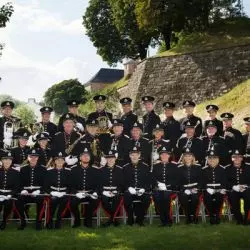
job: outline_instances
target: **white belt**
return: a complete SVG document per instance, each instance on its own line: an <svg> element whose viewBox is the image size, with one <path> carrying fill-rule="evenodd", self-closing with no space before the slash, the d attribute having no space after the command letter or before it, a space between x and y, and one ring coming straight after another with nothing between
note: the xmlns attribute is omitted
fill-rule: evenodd
<svg viewBox="0 0 250 250"><path fill-rule="evenodd" d="M198 185L198 183L193 183L189 184L183 186L188 188L189 187L193 187Z"/></svg>
<svg viewBox="0 0 250 250"><path fill-rule="evenodd" d="M10 190L0 189L0 192L5 193L12 192L12 190Z"/></svg>
<svg viewBox="0 0 250 250"><path fill-rule="evenodd" d="M52 190L63 191L67 189L67 187L58 188L53 186L50 186L50 187Z"/></svg>
<svg viewBox="0 0 250 250"><path fill-rule="evenodd" d="M78 190L77 193L87 193L91 192L91 190Z"/></svg>
<svg viewBox="0 0 250 250"><path fill-rule="evenodd" d="M105 186L104 185L103 189L108 190L116 190L117 188L118 187L112 186L109 187Z"/></svg>
<svg viewBox="0 0 250 250"><path fill-rule="evenodd" d="M25 190L29 190L40 189L42 187L40 186L30 186L28 187L24 187Z"/></svg>
<svg viewBox="0 0 250 250"><path fill-rule="evenodd" d="M216 187L221 186L221 184L207 184L208 187Z"/></svg>

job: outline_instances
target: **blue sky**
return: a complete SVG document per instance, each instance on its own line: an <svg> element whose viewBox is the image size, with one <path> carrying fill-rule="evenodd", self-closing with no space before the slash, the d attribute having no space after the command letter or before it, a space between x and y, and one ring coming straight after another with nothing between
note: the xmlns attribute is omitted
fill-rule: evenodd
<svg viewBox="0 0 250 250"><path fill-rule="evenodd" d="M0 73L2 80L0 83L0 94L9 94L16 98L26 101L30 97L35 97L38 101L42 99L43 95L47 88L60 81L71 78L77 78L83 83L87 82L101 67L109 67L106 63L102 61L101 57L96 54L96 50L86 35L82 24L82 17L88 4L88 0L13 0L15 11L8 26L4 29L0 29L0 42L5 42L5 46L2 57L0 60ZM250 15L250 0L244 0L245 12ZM0 0L0 6L8 1L4 0Z"/></svg>

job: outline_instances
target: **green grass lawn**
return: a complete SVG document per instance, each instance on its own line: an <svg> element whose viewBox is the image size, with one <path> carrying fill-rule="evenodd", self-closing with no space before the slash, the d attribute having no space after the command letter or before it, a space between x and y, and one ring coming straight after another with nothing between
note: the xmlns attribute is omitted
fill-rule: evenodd
<svg viewBox="0 0 250 250"><path fill-rule="evenodd" d="M0 233L0 249L89 249L203 249L250 249L250 226L237 226L232 223L223 223L217 226L211 226L208 224L192 225L188 226L184 225L175 225L171 228L159 228L156 221L154 225L142 227L135 226L131 227L129 226L111 227L107 229L102 228L92 229L87 229L83 228L77 229L71 229L68 225L64 225L63 229L58 231L52 230L35 231L30 224L25 230L21 232L16 230L15 225L9 225L5 231Z"/></svg>

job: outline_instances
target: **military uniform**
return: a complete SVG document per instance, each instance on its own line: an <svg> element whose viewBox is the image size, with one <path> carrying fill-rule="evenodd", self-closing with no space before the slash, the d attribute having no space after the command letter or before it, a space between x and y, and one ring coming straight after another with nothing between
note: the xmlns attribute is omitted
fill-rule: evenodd
<svg viewBox="0 0 250 250"><path fill-rule="evenodd" d="M214 120L212 120L214 123L217 129L216 136L223 136L223 125L222 121L217 119L216 117ZM205 120L204 123L204 130L203 134L206 135L206 133L205 129L211 120Z"/></svg>
<svg viewBox="0 0 250 250"><path fill-rule="evenodd" d="M198 221L197 214L197 210L199 203L200 192L201 184L201 166L198 164L194 164L190 166L188 166L184 164L180 164L178 167L178 175L179 177L178 184L180 191L179 196L180 202L185 212L187 225L188 224L193 223L197 223ZM188 153L188 149L187 148L184 153Z"/></svg>
<svg viewBox="0 0 250 250"><path fill-rule="evenodd" d="M152 178L153 180L152 186L154 191L153 193L153 197L155 205L160 214L160 216L161 222L163 226L171 225L172 223L172 219L170 216L171 204L171 200L174 193L177 189L178 182L177 173L177 165L174 163L170 163L172 162L166 163L161 162L153 166ZM160 151L160 155L163 152L167 152L170 154L171 152L166 151L165 147L162 148L164 149Z"/></svg>
<svg viewBox="0 0 250 250"><path fill-rule="evenodd" d="M213 224L219 224L220 222L220 211L222 207L223 203L223 199L225 194L225 190L227 187L227 180L226 171L224 167L220 165L213 167L212 167L208 165L202 168L202 185L204 190L203 194L204 198L204 203L206 207L208 210L210 218L210 223ZM209 153L208 151L208 156L217 156L218 158L218 154L214 151L210 151Z"/></svg>
<svg viewBox="0 0 250 250"><path fill-rule="evenodd" d="M12 211L13 207L13 202L12 198L17 196L20 190L20 181L19 170L12 165L8 169L4 169L4 167L0 167L0 206L3 207L3 217L2 222L0 225L0 230L4 230L5 229L8 217ZM12 156L10 152L2 152L0 156L2 160L4 158L8 158L12 159ZM17 200L16 205L16 207L19 208L19 205Z"/></svg>
<svg viewBox="0 0 250 250"><path fill-rule="evenodd" d="M245 162L250 163L250 131L248 132L246 132L243 136L243 152L245 156ZM244 120L245 124L250 124L250 117L246 117L242 120Z"/></svg>
<svg viewBox="0 0 250 250"><path fill-rule="evenodd" d="M138 118L136 114L134 114L131 110L130 112L122 115L121 118L122 121L124 125L124 128L123 133L126 135L130 136L130 132L132 128L134 123L136 122Z"/></svg>
<svg viewBox="0 0 250 250"><path fill-rule="evenodd" d="M61 226L61 218L62 214L66 208L67 203L69 199L66 195L70 193L70 173L71 169L69 168L64 167L61 169L57 169L56 167L54 168L48 168L46 173L45 180L45 188L44 186L45 191L51 195L49 206L50 211L49 222L47 226L49 229L53 227L53 219L56 209L58 208L56 219L55 228L60 228ZM54 158L55 159L59 157L60 157L64 158L65 154L61 152L57 152L59 153L53 154Z"/></svg>
<svg viewBox="0 0 250 250"><path fill-rule="evenodd" d="M88 192L88 194L93 194L96 198L95 200L89 196L85 196L81 197L73 196L70 201L71 211L75 219L73 228L80 226L80 213L78 207L80 203L84 202L88 203L85 206L85 214L84 225L87 227L92 227L92 216L98 205L98 199L97 195L100 188L100 183L98 183L100 171L99 169L95 168L90 165L86 168L82 167L80 163L72 167L71 172L71 192L77 195L77 193Z"/></svg>
<svg viewBox="0 0 250 250"><path fill-rule="evenodd" d="M149 139L152 139L152 134L153 130L157 124L158 124L162 121L160 121L160 117L156 114L154 110L149 113L145 114L143 117L143 132L145 137Z"/></svg>
<svg viewBox="0 0 250 250"><path fill-rule="evenodd" d="M21 165L27 160L28 152L30 151L30 147L26 146L22 148L20 147L16 147L11 150L11 151L13 155L13 164L16 164Z"/></svg>
<svg viewBox="0 0 250 250"><path fill-rule="evenodd" d="M45 166L36 164L38 165L32 167L28 164L24 166L23 166L20 171L21 185L21 194L19 198L19 200L21 204L20 211L20 215L23 220L24 218L24 207L26 203L36 203L37 207L36 214L36 229L39 230L41 229L41 222L42 218L40 213L41 213L43 205L44 199L43 192L44 194L44 183L46 174L46 170ZM37 149L33 149L27 154L33 156L38 156L39 158L39 153Z"/></svg>
<svg viewBox="0 0 250 250"><path fill-rule="evenodd" d="M231 205L232 212L238 224L244 224L248 222L248 216L250 208L250 188L249 190L250 184L250 168L249 164L243 164L239 167L234 166L234 164L232 164L226 168L227 177L228 183L228 187L231 191L232 192L228 192L228 195L229 201ZM241 213L241 199L245 200L244 201L244 213L245 215L243 220L243 216ZM246 187L241 192L240 188L241 185ZM236 155L240 154L238 150L236 150Z"/></svg>
<svg viewBox="0 0 250 250"><path fill-rule="evenodd" d="M150 166L140 160L135 167L132 163L128 163L123 166L124 185L125 189L124 196L124 205L126 210L128 214L128 224L131 225L135 222L133 216L135 212L136 217L136 221L139 225L143 225L143 223L146 211L148 209L150 202L150 196L149 192L150 192L151 183Z"/></svg>

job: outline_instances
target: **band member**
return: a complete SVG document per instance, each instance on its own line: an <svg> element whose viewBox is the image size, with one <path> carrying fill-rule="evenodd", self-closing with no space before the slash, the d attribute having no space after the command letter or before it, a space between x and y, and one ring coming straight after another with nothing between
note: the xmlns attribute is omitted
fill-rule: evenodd
<svg viewBox="0 0 250 250"><path fill-rule="evenodd" d="M210 120L210 121L206 123L205 133L206 135L202 137L203 147L204 145L205 152L212 150L210 149L214 149L218 152L219 158L221 165L225 166L231 163L230 151L231 153L232 151L232 147L230 150L229 145L226 144L224 137L218 136L217 133L217 124L214 120ZM207 160L206 159L205 166L207 162Z"/></svg>
<svg viewBox="0 0 250 250"><path fill-rule="evenodd" d="M197 217L199 202L201 183L201 165L195 163L195 158L194 154L190 148L185 148L183 152L183 156L182 163L178 167L178 174L179 178L178 185L180 189L179 198L182 206L185 212L186 218L186 223L188 224L192 223L197 224L198 222L198 217Z"/></svg>
<svg viewBox="0 0 250 250"><path fill-rule="evenodd" d="M5 101L1 103L1 111L3 116L1 117L0 118L0 149L2 148L9 149L14 146L13 139L12 140L13 135L16 131L16 130L22 126L21 120L18 118L12 115L13 110L15 106L15 104L11 101Z"/></svg>
<svg viewBox="0 0 250 250"><path fill-rule="evenodd" d="M121 119L122 121L124 126L123 133L128 136L130 136L130 132L132 128L134 123L137 122L138 117L137 116L137 115L133 113L132 108L132 104L131 106L132 100L132 99L128 97L126 97L121 99L120 98L120 102L122 106L123 112L123 116L122 114Z"/></svg>
<svg viewBox="0 0 250 250"><path fill-rule="evenodd" d="M89 114L88 119L89 120L97 120L98 122L99 128L98 133L100 134L104 133L108 133L110 128L112 127L113 117L114 116L110 113L106 111L105 106L105 102L107 98L106 96L102 95L97 95L93 97L93 99L95 102L96 107L96 111Z"/></svg>
<svg viewBox="0 0 250 250"><path fill-rule="evenodd" d="M42 128L40 132L47 132L51 138L53 138L55 134L56 134L58 130L56 125L50 121L51 115L52 111L53 113L53 108L45 106L46 107L44 107L40 109L42 120L37 124L40 124L41 128Z"/></svg>
<svg viewBox="0 0 250 250"><path fill-rule="evenodd" d="M195 135L196 137L200 137L202 133L202 122L201 118L198 117L194 115L194 109L196 105L193 101L190 101L188 100L183 102L183 108L186 115L185 117L180 120L181 130L184 134L185 130L185 124L188 120L192 122L193 125L194 123L195 129Z"/></svg>
<svg viewBox="0 0 250 250"><path fill-rule="evenodd" d="M142 132L143 126L139 122L135 122L137 123L134 123L132 128L131 131L131 145L132 149L134 147L140 148L141 156L140 156L142 161L148 164L150 164L150 154L151 150L148 138L143 137L143 133Z"/></svg>
<svg viewBox="0 0 250 250"><path fill-rule="evenodd" d="M92 217L98 205L98 192L101 184L97 182L99 178L100 170L94 167L90 163L90 152L86 147L82 153L81 152L80 158L80 162L76 165L72 167L71 172L71 192L76 196L72 196L70 201L71 211L74 217L74 223L73 228L80 227L80 213L78 207L80 203L84 203L85 208L84 219L84 226L88 227L92 227Z"/></svg>
<svg viewBox="0 0 250 250"><path fill-rule="evenodd" d="M177 141L181 135L180 125L179 121L175 120L174 116L173 116L175 108L175 104L171 102L164 102L163 105L164 112L165 116L165 120L163 121L164 131L164 139L169 140L170 140L172 147L175 147Z"/></svg>
<svg viewBox="0 0 250 250"><path fill-rule="evenodd" d="M233 153L232 156L232 165L226 168L228 182L228 186L230 190L228 193L229 203L230 201L232 212L237 222L237 224L248 224L248 218L250 207L250 170L249 165L245 165L243 162L243 155L240 151L236 149ZM244 219L241 211L241 199L245 200L244 201Z"/></svg>
<svg viewBox="0 0 250 250"><path fill-rule="evenodd" d="M168 140L164 140L164 129L162 124L156 124L156 125L153 130L153 140L149 141L150 149L151 153L150 154L151 166L152 168L154 164L158 163L160 159L159 156L158 151L161 147L165 146L166 147L171 147L170 141Z"/></svg>
<svg viewBox="0 0 250 250"><path fill-rule="evenodd" d="M113 134L105 135L107 136L101 135L99 136L100 142L100 148L103 153L106 154L111 150L117 151L117 164L120 165L124 165L126 161L127 163L129 160L129 151L131 148L131 142L128 136L123 134L123 124L121 120L119 119L115 119L113 120L113 124L112 131L113 129Z"/></svg>
<svg viewBox="0 0 250 250"><path fill-rule="evenodd" d="M222 113L221 116L223 123L223 130L224 134L223 135L227 144L228 144L230 148L237 149L243 151L244 147L244 143L242 135L240 131L232 127L233 123L233 119L234 115L230 113Z"/></svg>
<svg viewBox="0 0 250 250"><path fill-rule="evenodd" d="M43 189L46 172L46 168L43 166L38 164L39 154L38 149L32 149L28 154L28 164L22 167L20 171L21 183L21 193L19 198L20 204L20 214L22 222L21 223L21 229L25 228L26 224L24 212L24 208L26 203L36 203L36 230L42 230L41 224L42 220L42 211L44 199L45 198Z"/></svg>
<svg viewBox="0 0 250 250"><path fill-rule="evenodd" d="M171 147L163 147L159 150L160 158L160 163L154 165L152 174L153 182L153 189L154 191L153 196L155 205L160 214L161 226L172 226L172 219L170 215L171 207L171 202L172 196L177 189L178 179L177 164L170 162L171 152L172 154Z"/></svg>
<svg viewBox="0 0 250 250"><path fill-rule="evenodd" d="M27 129L23 128L19 128L14 134L14 137L17 141L18 146L13 148L11 151L13 155L13 164L16 164L21 165L25 164L27 160L28 152L30 151L30 147L28 146L27 145L29 137L31 134Z"/></svg>
<svg viewBox="0 0 250 250"><path fill-rule="evenodd" d="M2 167L0 167L0 205L3 209L3 216L2 221L0 225L0 230L4 230L6 226L7 220L13 209L13 198L17 197L17 195L20 191L20 181L19 170L13 166L12 162L13 158L11 152L5 151L6 152L2 152L1 156ZM16 205L16 207L19 207L18 202L17 200Z"/></svg>
<svg viewBox="0 0 250 250"><path fill-rule="evenodd" d="M84 134L85 124L85 119L82 117L78 115L78 109L80 102L80 101L75 100L71 100L67 102L68 109L68 113L65 114L60 117L58 125L58 131L59 131L63 132L64 128L64 125L63 125L65 118L66 115L67 117L67 114L71 114L75 124L75 127L74 127L76 131L82 134L83 132Z"/></svg>
<svg viewBox="0 0 250 250"><path fill-rule="evenodd" d="M123 174L122 167L116 164L116 151L110 150L106 156L105 157L107 161L107 163L101 170L100 176L101 178L100 183L101 181L101 197L102 205L104 209L108 214L109 218L107 222L103 224L104 227L111 226L109 225L114 224L116 226L120 225L119 224L115 217L118 214L121 202L121 193L123 190Z"/></svg>
<svg viewBox="0 0 250 250"><path fill-rule="evenodd" d="M204 190L203 195L204 199L204 203L209 213L210 219L210 224L220 224L220 212L222 208L224 195L226 194L227 180L226 171L224 167L219 164L219 156L216 150L212 150L207 153L208 159L208 164L202 168L202 185Z"/></svg>
<svg viewBox="0 0 250 250"><path fill-rule="evenodd" d="M244 145L244 149L243 151L245 155L246 161L248 163L250 163L250 117L248 117L244 118L245 125L246 131L246 132L243 136Z"/></svg>
<svg viewBox="0 0 250 250"><path fill-rule="evenodd" d="M136 222L139 226L143 226L145 215L150 203L150 193L151 180L150 169L149 165L141 161L140 160L140 152L138 148L134 147L130 152L131 163L128 163L123 166L124 185L125 189L124 196L124 205L126 210L128 214L128 225L134 225L134 213L136 217Z"/></svg>
<svg viewBox="0 0 250 250"><path fill-rule="evenodd" d="M212 121L215 125L217 129L216 136L223 136L223 125L222 121L218 120L216 116L219 109L220 108L216 105L211 104L206 106L206 110L208 114L208 118L204 123L204 129L203 134L206 135L206 128L209 122Z"/></svg>
<svg viewBox="0 0 250 250"><path fill-rule="evenodd" d="M175 159L180 162L182 161L182 152L184 148L190 148L194 155L196 160L197 161L201 164L203 163L205 158L205 154L203 144L201 139L195 136L195 130L196 122L194 121L189 121L189 120L184 123L185 130L185 134L184 134L178 139L175 150Z"/></svg>
<svg viewBox="0 0 250 250"><path fill-rule="evenodd" d="M151 139L152 139L152 132L156 125L161 123L160 117L155 113L154 108L154 102L155 98L150 96L143 96L142 99L143 105L146 111L146 113L143 117L143 133L146 138Z"/></svg>
<svg viewBox="0 0 250 250"><path fill-rule="evenodd" d="M42 132L36 136L36 140L38 145L37 144L37 148L39 151L39 162L38 160L39 165L43 165L46 166L51 158L51 150L49 146L50 137L48 133L46 132Z"/></svg>
<svg viewBox="0 0 250 250"><path fill-rule="evenodd" d="M64 116L63 125L63 132L60 132L56 133L52 142L51 149L54 152L65 152L68 157L66 159L66 163L69 165L73 165L77 162L77 158L73 158L73 160L70 156L74 147L77 143L80 136L80 134L75 131L74 130L74 125L75 125L74 121L74 117L75 116L70 113L69 113Z"/></svg>
<svg viewBox="0 0 250 250"><path fill-rule="evenodd" d="M49 167L47 170L45 180L45 188L46 193L50 194L51 198L49 204L49 209L50 213L49 217L49 221L46 227L49 229L55 228L56 229L61 229L61 224L62 214L66 207L68 200L69 200L67 195L70 191L70 168L65 168L65 162L64 158L66 153L60 152L53 152L54 166ZM55 224L53 224L53 219L57 208L57 212Z"/></svg>

